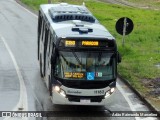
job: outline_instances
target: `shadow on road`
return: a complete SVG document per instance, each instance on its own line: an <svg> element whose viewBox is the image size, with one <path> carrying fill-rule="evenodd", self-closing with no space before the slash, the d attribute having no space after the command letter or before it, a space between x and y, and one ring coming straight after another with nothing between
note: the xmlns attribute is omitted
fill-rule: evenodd
<svg viewBox="0 0 160 120"><path fill-rule="evenodd" d="M52 111L47 111L47 117L107 117L111 116L112 111L111 113L111 111L106 109L105 107L101 106L77 106L65 105L61 106L59 105L55 105L54 104L53 109Z"/></svg>

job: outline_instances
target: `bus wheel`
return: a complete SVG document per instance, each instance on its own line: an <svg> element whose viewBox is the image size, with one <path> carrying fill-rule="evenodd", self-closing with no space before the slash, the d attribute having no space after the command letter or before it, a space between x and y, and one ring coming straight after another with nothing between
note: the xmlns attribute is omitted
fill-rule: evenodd
<svg viewBox="0 0 160 120"><path fill-rule="evenodd" d="M40 57L40 73L41 77L44 77L42 71L42 65L41 54Z"/></svg>

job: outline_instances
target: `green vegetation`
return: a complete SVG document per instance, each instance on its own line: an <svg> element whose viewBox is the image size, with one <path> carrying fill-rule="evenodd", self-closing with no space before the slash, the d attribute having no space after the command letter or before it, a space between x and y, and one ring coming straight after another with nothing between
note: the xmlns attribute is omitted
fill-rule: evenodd
<svg viewBox="0 0 160 120"><path fill-rule="evenodd" d="M141 91L144 96L149 97L148 95L151 89L150 89L144 84L144 80L150 80L154 81L155 79L160 78L160 68L156 67L156 64L160 64L160 11L153 10L149 10L127 7L123 6L115 5L99 2L92 0L86 0L85 3L88 8L95 16L100 22L102 24L107 28L116 39L117 41L119 50L122 55L122 63L119 64L118 70L119 74L134 86L137 90ZM123 48L121 43L122 41L122 36L121 36L116 32L115 28L115 24L118 19L125 16L126 16L132 19L134 23L134 29L132 33L125 38L125 45ZM21 0L25 3L33 8L37 10L39 8L39 4L42 3L47 3L47 0ZM84 0L63 0L61 1L76 4L82 4ZM54 1L58 2L59 1L54 0Z"/></svg>

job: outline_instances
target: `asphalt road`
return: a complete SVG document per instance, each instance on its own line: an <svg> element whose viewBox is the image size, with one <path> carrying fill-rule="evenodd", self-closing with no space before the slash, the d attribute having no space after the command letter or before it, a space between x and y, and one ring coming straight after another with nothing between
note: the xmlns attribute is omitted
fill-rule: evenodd
<svg viewBox="0 0 160 120"><path fill-rule="evenodd" d="M112 114L108 111L150 111L143 102L123 83L119 79L117 85L116 96L112 102L103 107L98 107L76 106L57 106L53 105L50 99L48 90L47 89L44 80L40 77L38 61L37 60L37 16L22 7L13 0L0 0L0 111L16 111L20 110L27 111L55 111L53 117L43 118L37 118L35 119L42 120L46 119L51 120L70 120L74 119L81 120L127 120L142 120L140 119L149 120L155 120L158 118L148 117L150 118L130 117L107 117L106 114L108 115ZM21 119L28 120L32 120L36 118L23 118ZM17 118L11 118L9 117L4 120L13 119L17 120ZM0 118L1 119L5 118Z"/></svg>

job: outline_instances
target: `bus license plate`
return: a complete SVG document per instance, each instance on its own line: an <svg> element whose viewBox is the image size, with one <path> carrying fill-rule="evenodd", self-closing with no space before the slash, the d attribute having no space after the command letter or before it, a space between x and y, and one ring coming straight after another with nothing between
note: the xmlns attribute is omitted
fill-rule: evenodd
<svg viewBox="0 0 160 120"><path fill-rule="evenodd" d="M92 101L89 99L80 99L80 102L83 103L90 103Z"/></svg>

